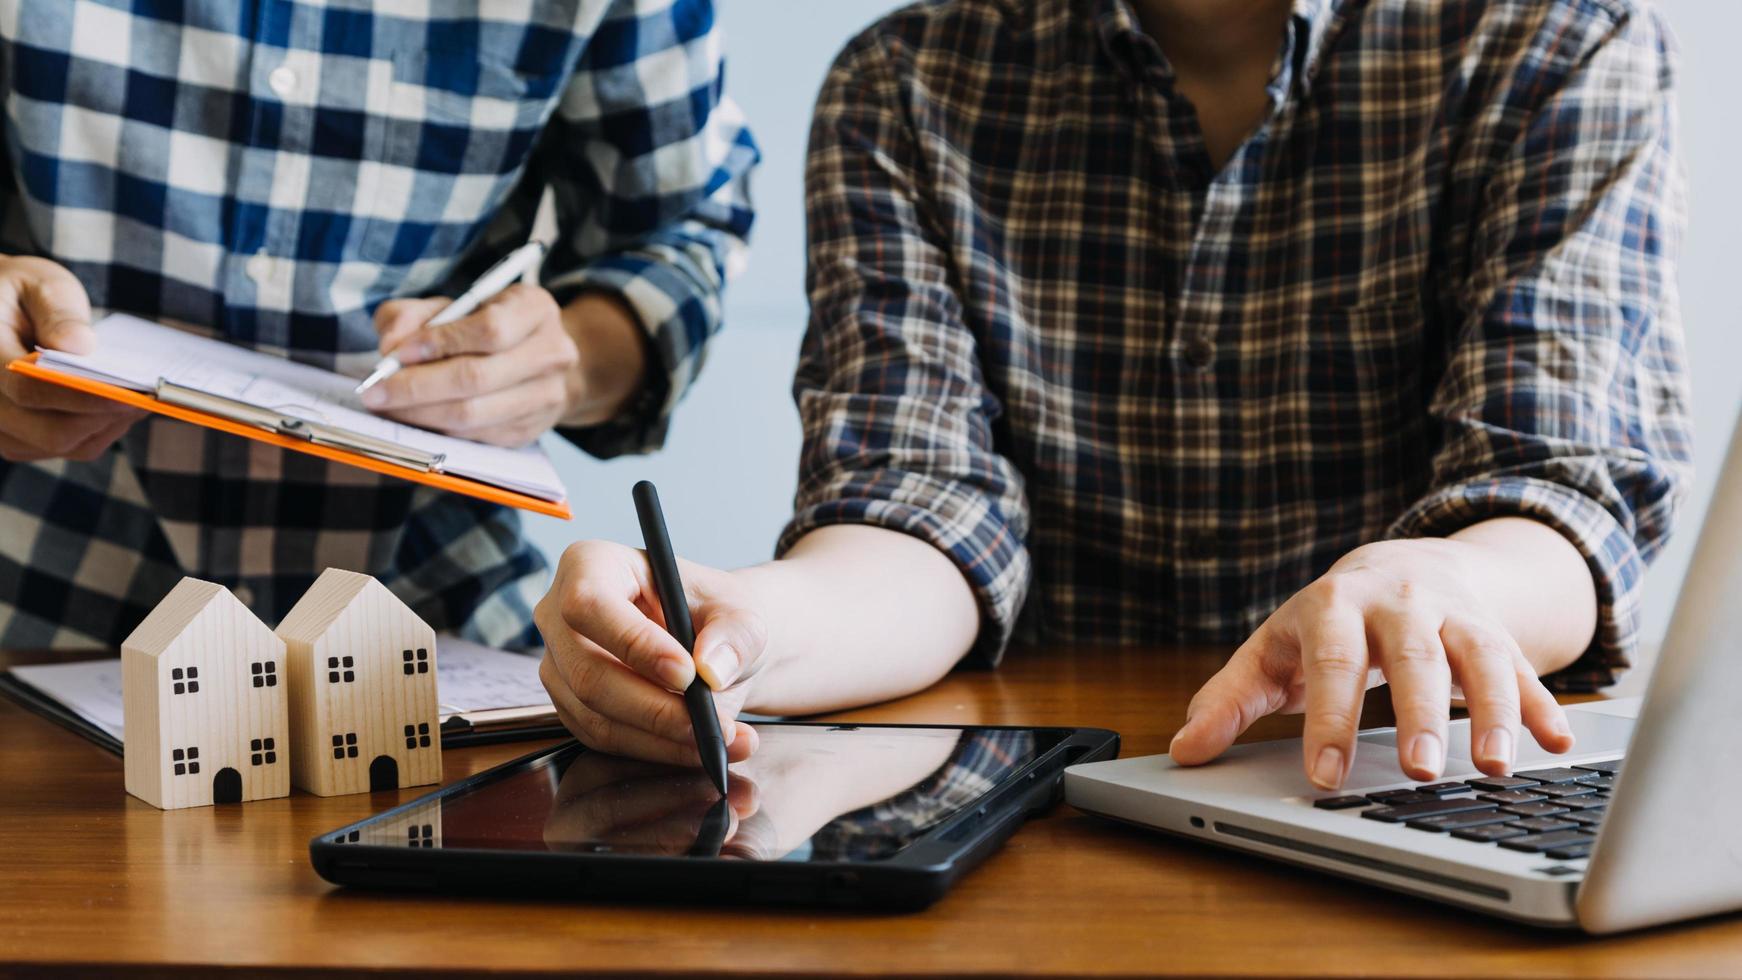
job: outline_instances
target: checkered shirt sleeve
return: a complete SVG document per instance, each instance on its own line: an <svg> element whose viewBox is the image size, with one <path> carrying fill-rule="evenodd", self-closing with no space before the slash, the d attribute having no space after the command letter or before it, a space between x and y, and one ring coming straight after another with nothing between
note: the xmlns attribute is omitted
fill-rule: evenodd
<svg viewBox="0 0 1742 980"><path fill-rule="evenodd" d="M1456 308L1464 314L1448 345L1445 370L1427 408L1442 432L1430 490L1391 524L1392 536L1441 536L1490 517L1523 516L1550 525L1576 545L1589 565L1599 595L1599 632L1588 654L1548 680L1562 690L1587 691L1610 683L1638 641L1640 597L1647 560L1662 546L1691 474L1685 363L1674 265L1684 211L1682 178L1674 156L1675 118L1669 40L1654 19L1639 15L1598 37L1546 33L1514 63L1508 97L1491 111L1525 119L1509 131L1509 141L1472 204L1469 271L1457 287Z"/></svg>
<svg viewBox="0 0 1742 980"><path fill-rule="evenodd" d="M1001 408L982 377L979 338L967 327L945 243L938 241L915 182L915 139L897 106L897 86L886 66L871 58L844 58L828 76L815 109L806 185L811 315L793 388L805 433L795 513L777 546L781 553L817 527L851 522L915 534L949 556L973 585L984 623L975 647L981 658L994 663L1001 656L1026 595L1031 567L1023 542L1029 517L1022 474L994 445L993 426Z"/></svg>

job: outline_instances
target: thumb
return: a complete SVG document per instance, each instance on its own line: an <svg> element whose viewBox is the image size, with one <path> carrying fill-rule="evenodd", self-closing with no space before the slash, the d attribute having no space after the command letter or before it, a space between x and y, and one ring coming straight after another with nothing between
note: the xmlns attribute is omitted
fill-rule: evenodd
<svg viewBox="0 0 1742 980"><path fill-rule="evenodd" d="M749 609L739 606L710 606L703 615L695 645L698 675L715 691L724 690L751 674L758 663L767 642L767 632L760 615Z"/></svg>
<svg viewBox="0 0 1742 980"><path fill-rule="evenodd" d="M34 344L74 354L87 354L96 350L97 338L90 325L91 311L84 289L70 273L55 266L55 270L29 282L20 294L20 303L32 329Z"/></svg>
<svg viewBox="0 0 1742 980"><path fill-rule="evenodd" d="M1286 699L1286 691L1262 669L1262 651L1255 636L1239 649L1226 665L1197 692L1188 708L1186 723L1173 738L1168 751L1176 763L1188 766L1201 764L1216 758L1256 721L1278 709Z"/></svg>
<svg viewBox="0 0 1742 980"><path fill-rule="evenodd" d="M443 297L389 300L378 307L375 316L375 326L379 334L378 350L383 354L392 352L451 302Z"/></svg>

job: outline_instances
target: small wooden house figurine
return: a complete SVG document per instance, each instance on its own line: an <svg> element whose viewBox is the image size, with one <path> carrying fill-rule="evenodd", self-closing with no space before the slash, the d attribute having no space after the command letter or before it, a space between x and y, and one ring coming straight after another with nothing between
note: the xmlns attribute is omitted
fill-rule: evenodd
<svg viewBox="0 0 1742 980"><path fill-rule="evenodd" d="M290 697L291 777L295 785L315 795L328 796L436 783L441 776L434 631L384 586L368 575L328 568L276 629L287 650Z"/></svg>
<svg viewBox="0 0 1742 980"><path fill-rule="evenodd" d="M158 808L171 809L287 796L290 784L285 644L227 589L214 583L184 577L125 640L122 647L125 790Z"/></svg>

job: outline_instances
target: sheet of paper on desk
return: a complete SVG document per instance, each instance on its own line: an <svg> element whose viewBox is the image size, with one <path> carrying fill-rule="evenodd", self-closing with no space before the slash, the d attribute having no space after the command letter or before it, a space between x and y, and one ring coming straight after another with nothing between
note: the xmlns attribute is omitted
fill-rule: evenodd
<svg viewBox="0 0 1742 980"><path fill-rule="evenodd" d="M94 324L99 346L93 354L79 355L43 349L40 365L139 391L154 392L158 379L310 421L323 422L354 433L445 456L442 471L554 501L562 500L567 492L546 454L536 446L510 449L440 434L373 415L364 409L353 390L355 380L339 374L121 314L112 314Z"/></svg>
<svg viewBox="0 0 1742 980"><path fill-rule="evenodd" d="M448 635L437 639L437 676L439 708L443 722L456 715L484 721L508 718L530 719L555 713L538 674L539 656L503 652ZM120 659L112 659L13 667L12 675L119 740L124 740Z"/></svg>

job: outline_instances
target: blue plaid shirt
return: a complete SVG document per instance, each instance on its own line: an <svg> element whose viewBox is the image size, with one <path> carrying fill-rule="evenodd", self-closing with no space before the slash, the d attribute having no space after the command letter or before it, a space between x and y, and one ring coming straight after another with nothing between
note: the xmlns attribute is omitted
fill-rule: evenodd
<svg viewBox="0 0 1742 980"><path fill-rule="evenodd" d="M977 655L995 661L1010 638L1057 643L1238 642L1351 548L1388 537L1441 536L1492 516L1526 516L1559 530L1585 555L1602 613L1596 642L1553 682L1583 688L1607 682L1634 646L1644 564L1664 543L1688 476L1691 425L1674 264L1684 212L1675 141L1673 49L1656 15L1634 0L1297 0L1273 62L1265 118L1223 166L1213 166L1193 109L1126 0L937 0L895 13L850 43L823 85L812 134L807 189L812 317L794 387L806 433L796 513L781 546L824 524L865 523L916 534L955 560L977 593L984 618Z"/></svg>
<svg viewBox="0 0 1742 980"><path fill-rule="evenodd" d="M0 253L40 255L65 265L84 283L95 307L140 315L360 377L377 356L372 311L387 298L456 290L527 237L543 195L553 196L559 232L541 279L563 303L586 289L618 293L646 325L653 379L636 412L568 437L597 455L654 448L720 321L720 293L751 224L745 181L757 153L735 107L722 96L721 41L710 0L60 0L0 5L0 71L5 153L0 155ZM228 584L268 621L280 619L325 566L372 572L436 627L497 645L536 645L529 609L544 590L544 567L510 510L153 417L98 462L0 465L0 645L117 644L183 574Z"/></svg>

